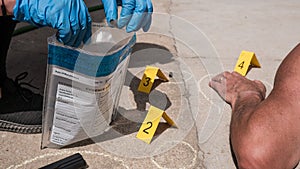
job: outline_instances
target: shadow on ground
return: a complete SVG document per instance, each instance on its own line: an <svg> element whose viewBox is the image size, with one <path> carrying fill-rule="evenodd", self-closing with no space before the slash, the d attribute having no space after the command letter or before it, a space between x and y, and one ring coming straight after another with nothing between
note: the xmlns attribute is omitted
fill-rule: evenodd
<svg viewBox="0 0 300 169"><path fill-rule="evenodd" d="M125 108L121 107L118 108L118 112L116 117L111 124L111 128L103 134L99 136L88 139L69 145L63 148L70 148L84 146L91 144L102 142L115 139L120 137L134 133L138 131L147 113L146 104L150 102L149 98L149 94L141 92L137 90L141 79L136 76L129 71L127 71L124 85L129 87L130 90L133 94L136 107L135 109L126 110ZM168 49L162 46L154 44L146 43L137 43L133 48L133 50L129 64L128 68L136 68L143 67L157 63L163 64L168 63L173 61L173 56ZM159 79L155 79L153 86L151 90L151 105L166 111L172 104L170 100L166 94L156 89L163 81ZM170 126L169 124L160 122L157 129L153 139L154 140ZM164 101L163 101L159 98L164 98ZM152 49L160 49L158 50L150 50ZM155 52L149 52L149 50L153 51Z"/></svg>

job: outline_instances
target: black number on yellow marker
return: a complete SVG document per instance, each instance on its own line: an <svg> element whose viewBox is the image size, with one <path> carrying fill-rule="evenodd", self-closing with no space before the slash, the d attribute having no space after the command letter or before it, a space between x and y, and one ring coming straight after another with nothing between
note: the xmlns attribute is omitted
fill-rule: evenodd
<svg viewBox="0 0 300 169"><path fill-rule="evenodd" d="M240 67L241 70L244 66L244 61L242 62L237 66Z"/></svg>
<svg viewBox="0 0 300 169"><path fill-rule="evenodd" d="M145 132L146 134L150 134L148 133L150 132L146 131L152 127L152 122L148 122L146 123L151 125L150 126L144 129L143 132Z"/></svg>
<svg viewBox="0 0 300 169"><path fill-rule="evenodd" d="M150 83L151 78L149 77L147 77L145 78L146 82L142 84L145 86L145 87L149 85Z"/></svg>

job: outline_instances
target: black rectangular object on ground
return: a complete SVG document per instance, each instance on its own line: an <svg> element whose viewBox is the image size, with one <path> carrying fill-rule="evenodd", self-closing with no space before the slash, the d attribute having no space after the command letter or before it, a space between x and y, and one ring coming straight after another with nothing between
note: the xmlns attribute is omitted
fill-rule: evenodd
<svg viewBox="0 0 300 169"><path fill-rule="evenodd" d="M63 159L48 165L41 168L39 169L86 169L88 166L86 162L81 155L82 154L77 153L73 155L65 158Z"/></svg>

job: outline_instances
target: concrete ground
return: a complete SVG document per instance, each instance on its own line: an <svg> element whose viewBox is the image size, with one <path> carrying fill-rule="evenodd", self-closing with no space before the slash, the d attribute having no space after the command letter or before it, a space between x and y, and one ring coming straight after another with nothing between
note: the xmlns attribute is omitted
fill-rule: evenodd
<svg viewBox="0 0 300 169"><path fill-rule="evenodd" d="M38 168L78 152L82 154L90 168L206 168L210 169L235 168L229 145L229 126L231 110L207 85L210 76L225 70L232 71L242 49L255 52L262 69L252 69L246 77L253 79L258 79L264 82L270 92L277 68L288 52L299 43L300 35L300 2L295 0L282 1L278 0L267 1L213 0L208 1L202 0L153 0L154 8L153 23L149 33L138 32L137 36L138 40L132 55L120 101L119 116L112 127L121 134L115 137L107 134L98 140L88 140L64 149L40 149L41 134L25 135L6 132L0 132L0 168ZM42 28L31 32L14 37L11 43L7 65L9 76L14 77L24 71L29 72L28 80L33 79L32 84L40 88L39 93L43 93L46 72L47 56L47 38L56 32L50 28ZM158 129L158 133L150 145L146 144L135 137L146 111L137 111L137 109L147 110L150 104L157 106L167 106L166 112L176 123L179 128L170 128L162 123ZM148 95L139 94L136 90L138 83L147 64L158 67L167 75L172 72L170 82L160 84ZM101 22L103 18L103 11L91 13L94 22ZM99 2L89 0L87 6L93 6Z"/></svg>

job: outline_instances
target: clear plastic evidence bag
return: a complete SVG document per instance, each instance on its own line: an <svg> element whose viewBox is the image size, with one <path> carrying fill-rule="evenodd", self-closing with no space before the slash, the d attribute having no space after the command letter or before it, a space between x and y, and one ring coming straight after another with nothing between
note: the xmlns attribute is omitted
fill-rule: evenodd
<svg viewBox="0 0 300 169"><path fill-rule="evenodd" d="M60 148L91 137L99 136L107 130L116 113L122 87L124 83L131 52L133 46L136 40L135 34L131 33L127 33L123 30L115 28L103 27L94 24L92 28L93 34L89 43L79 48L72 48L57 42L55 36L48 38L48 59L43 111L43 123L42 148Z"/></svg>

